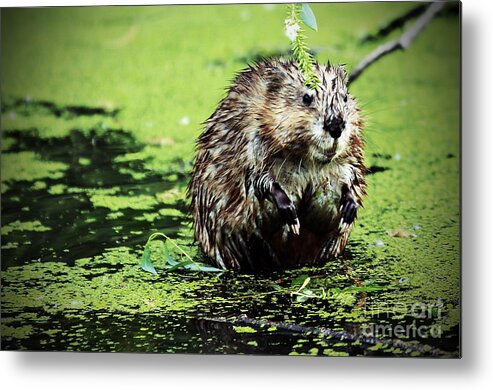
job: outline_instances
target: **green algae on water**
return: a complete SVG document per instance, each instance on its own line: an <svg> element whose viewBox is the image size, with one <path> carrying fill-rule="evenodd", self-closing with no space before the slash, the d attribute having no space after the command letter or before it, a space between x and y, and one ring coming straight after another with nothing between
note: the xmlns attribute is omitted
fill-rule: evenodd
<svg viewBox="0 0 493 390"><path fill-rule="evenodd" d="M45 178L59 178L63 176L64 172L68 167L67 165L61 162L49 161L42 160L35 152L29 151L22 151L24 152L2 154L2 181L20 181L24 180L28 181L32 181Z"/></svg>
<svg viewBox="0 0 493 390"><path fill-rule="evenodd" d="M3 273L3 279L7 284L2 293L3 313L11 313L21 307L25 310L41 310L52 315L57 313L63 314L65 310L103 310L107 312L143 313L148 312L178 312L193 308L196 304L193 299L188 299L198 287L195 283L184 280L177 274L169 276L164 280L150 283L151 279L139 271L137 259L125 248L107 250L103 255L77 262L75 267L68 266L63 263L51 262L37 262L28 264L22 267L11 267ZM24 288L24 284L31 284L38 287L29 289Z"/></svg>
<svg viewBox="0 0 493 390"><path fill-rule="evenodd" d="M6 235L14 231L25 231L42 232L51 230L51 228L42 225L41 221L28 221L22 222L18 220L2 227L1 230L2 235Z"/></svg>
<svg viewBox="0 0 493 390"><path fill-rule="evenodd" d="M90 196L90 201L93 203L94 207L102 207L107 208L114 212L120 210L124 209L145 210L151 208L157 204L158 200L154 196L146 195L127 196L121 195L113 195L95 194Z"/></svg>
<svg viewBox="0 0 493 390"><path fill-rule="evenodd" d="M258 333L256 332L258 331L253 328L248 326L233 326L234 331L237 333Z"/></svg>

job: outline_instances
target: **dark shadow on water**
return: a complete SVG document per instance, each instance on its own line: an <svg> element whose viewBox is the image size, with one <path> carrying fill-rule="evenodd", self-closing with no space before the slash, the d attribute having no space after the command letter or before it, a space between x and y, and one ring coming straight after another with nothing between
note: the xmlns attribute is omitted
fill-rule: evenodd
<svg viewBox="0 0 493 390"><path fill-rule="evenodd" d="M130 133L117 129L102 132L94 130L86 133L73 129L67 137L42 139L36 130L28 131L9 131L3 134L15 140L7 152L34 151L42 159L67 164L68 168L62 177L42 179L44 186L36 186L34 181L13 181L6 192L2 194L2 226L19 221L38 221L50 230L38 232L15 230L2 236L2 245L17 242L18 248L2 248L2 269L34 260L45 261L64 261L70 264L78 258L89 257L102 253L104 249L119 246L140 247L151 230L159 230L173 236L185 219L186 206L184 200L173 206L183 212L183 216L159 217L151 221L141 221L137 219L145 213L154 213L167 206L159 204L146 209L137 206L123 209L116 213L106 207L95 207L91 201L91 190L108 191L108 194L127 196L147 195L151 196L170 189L187 180L186 172L175 172L176 181L165 180L164 175L146 171L143 161L115 162L118 156L140 151L144 146L138 144ZM145 173L142 178L134 178L129 172ZM57 186L61 188L59 192L52 192Z"/></svg>
<svg viewBox="0 0 493 390"><path fill-rule="evenodd" d="M34 100L30 98L26 98L20 99L18 98L2 103L2 115L12 110L21 115L27 116L35 114L50 114L56 117L71 118L79 116L92 116L97 115L109 117L116 117L121 109L110 109L103 107L92 107L80 105L60 105L53 102L42 100Z"/></svg>
<svg viewBox="0 0 493 390"><path fill-rule="evenodd" d="M367 174L370 175L380 172L383 172L388 170L391 168L375 165L371 165L367 170Z"/></svg>

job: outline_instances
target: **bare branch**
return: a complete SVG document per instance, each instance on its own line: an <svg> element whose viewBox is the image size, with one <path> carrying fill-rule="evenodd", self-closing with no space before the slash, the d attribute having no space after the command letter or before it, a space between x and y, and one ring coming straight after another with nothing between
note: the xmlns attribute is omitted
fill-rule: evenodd
<svg viewBox="0 0 493 390"><path fill-rule="evenodd" d="M388 42L378 47L360 62L356 68L350 74L348 83L351 83L357 79L365 69L382 57L396 50L405 50L409 47L416 37L429 23L445 6L447 2L437 2L431 4L423 14L401 37L396 40Z"/></svg>
<svg viewBox="0 0 493 390"><path fill-rule="evenodd" d="M380 27L376 33L371 34L367 34L362 40L363 43L372 42L385 37L393 31L403 26L406 22L419 16L426 10L428 4L424 3L416 6L412 8L404 14L397 17L388 22L384 25Z"/></svg>

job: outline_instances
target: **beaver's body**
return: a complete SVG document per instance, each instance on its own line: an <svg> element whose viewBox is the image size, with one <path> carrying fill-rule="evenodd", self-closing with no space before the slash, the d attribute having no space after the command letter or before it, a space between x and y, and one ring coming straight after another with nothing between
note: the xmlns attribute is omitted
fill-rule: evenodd
<svg viewBox="0 0 493 390"><path fill-rule="evenodd" d="M197 156L189 188L191 194L195 236L205 256L219 267L238 270L260 270L322 263L343 252L358 208L365 193L365 186L361 130L362 122L354 100L347 92L346 74L342 68L317 65L316 70L321 82L316 91L305 87L302 74L294 63L281 60L271 60L252 67L239 75L216 111L207 121L205 130L198 140Z"/></svg>

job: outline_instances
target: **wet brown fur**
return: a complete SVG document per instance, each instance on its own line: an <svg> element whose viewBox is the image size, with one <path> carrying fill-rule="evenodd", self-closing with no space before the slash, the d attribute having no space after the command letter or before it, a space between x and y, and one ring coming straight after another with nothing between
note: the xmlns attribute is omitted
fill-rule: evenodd
<svg viewBox="0 0 493 390"><path fill-rule="evenodd" d="M189 188L195 235L203 253L212 263L224 268L246 271L253 271L323 263L343 252L354 222L344 223L341 212L345 196L350 196L361 206L365 191L365 168L363 162L362 118L354 100L347 91L347 76L343 68L317 65L316 71L321 81L316 91L309 90L304 84L304 79L296 64L285 60L269 60L257 64L239 74L215 112L205 123L205 128L197 142L197 155ZM294 233L280 216L279 211L269 196L260 196L256 187L260 177L270 178L281 186L295 207L300 227L299 235ZM323 130L323 119L337 112L344 118L346 126L337 142ZM302 103L305 93L313 94L313 102L308 108Z"/></svg>

